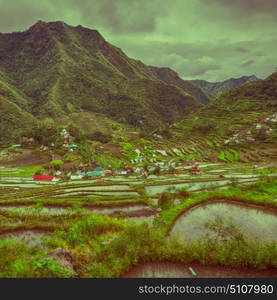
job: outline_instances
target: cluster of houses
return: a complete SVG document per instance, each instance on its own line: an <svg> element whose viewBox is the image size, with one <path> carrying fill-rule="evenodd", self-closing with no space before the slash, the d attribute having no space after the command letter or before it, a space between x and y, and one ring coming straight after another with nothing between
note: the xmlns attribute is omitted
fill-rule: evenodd
<svg viewBox="0 0 277 300"><path fill-rule="evenodd" d="M259 135L264 137L265 138L269 137L270 135L274 130L272 127L273 124L277 124L277 113L273 113L273 114L257 123L254 124L249 128L245 130L241 130L241 131L235 134L228 139L223 142L225 143L223 144L232 146L235 145L251 143L256 141Z"/></svg>
<svg viewBox="0 0 277 300"><path fill-rule="evenodd" d="M92 166L88 164L80 166L79 168L63 169L62 166L60 170L45 169L34 175L33 179L36 181L59 181L61 180L66 181L73 180L90 179L94 179L103 177L116 176L126 176L130 174L135 174L135 168L130 166L126 167L122 169L112 170L105 169L100 166Z"/></svg>
<svg viewBox="0 0 277 300"><path fill-rule="evenodd" d="M78 167L64 168L62 166L59 168L52 167L48 167L36 173L33 178L36 181L61 181L59 180L67 181L71 180L92 179L102 178L106 177L115 176L127 176L131 175L146 178L150 175L174 174L177 175L183 173L186 169L189 170L191 175L197 175L201 172L199 167L193 159L189 162L182 162L176 163L162 162L156 163L153 165L144 165L139 167L131 166L126 166L122 168L113 170L105 169L95 163L89 164L84 164Z"/></svg>
<svg viewBox="0 0 277 300"><path fill-rule="evenodd" d="M78 149L78 146L77 145L72 143L73 144L64 143L63 145L63 149L64 148L70 152L73 152ZM41 150L39 151L43 151L45 152L50 150L54 148L52 147L55 147L55 145L53 142L50 146L49 148L49 146L41 145L39 149Z"/></svg>
<svg viewBox="0 0 277 300"><path fill-rule="evenodd" d="M70 152L72 152L78 149L78 146L72 142L74 142L74 137L71 136L68 131L65 128L60 131L61 140L63 143L63 148L69 151ZM34 138L32 138L22 137L20 140L20 144L13 145L12 147L15 148L20 148L23 146L30 146L35 144L35 142ZM52 142L51 144L47 145L41 145L39 149L42 151L48 151L54 148L55 146L56 145Z"/></svg>
<svg viewBox="0 0 277 300"><path fill-rule="evenodd" d="M277 112L274 113L270 116L265 119L264 118L264 122L268 123L271 124L269 123L274 124L276 124L277 122Z"/></svg>
<svg viewBox="0 0 277 300"><path fill-rule="evenodd" d="M73 152L78 149L78 147L77 145L73 143L74 139L69 133L66 129L62 129L62 132L61 130L60 134L63 140L63 148L67 149L68 151Z"/></svg>

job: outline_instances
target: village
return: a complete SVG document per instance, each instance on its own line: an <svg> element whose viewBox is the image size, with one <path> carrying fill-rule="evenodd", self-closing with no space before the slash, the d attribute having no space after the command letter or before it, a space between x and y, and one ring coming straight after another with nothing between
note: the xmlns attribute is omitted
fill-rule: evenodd
<svg viewBox="0 0 277 300"><path fill-rule="evenodd" d="M194 155L195 148L191 148L192 153L187 153L187 149L174 147L170 145L166 148L155 146L151 144L137 145L135 143L125 142L117 146L117 153L113 152L108 153L103 150L107 146L99 142L92 142L88 140L77 140L75 135L71 134L67 127L59 127L54 140L48 139L44 142L37 140L33 137L22 136L19 140L19 144L14 144L8 148L0 151L0 162L6 161L15 162L16 166L16 155L24 157L25 152L41 158L37 162L38 167L33 174L33 181L46 181L55 182L66 181L91 180L104 181L108 178L124 177L133 176L145 179L165 175L176 176L184 174L192 176L196 176L201 174L200 165L208 161L200 155ZM215 162L228 162L225 158L238 160L240 155L239 151L237 147L255 143L262 139L274 137L276 135L277 113L272 113L266 115L257 122L230 135L228 139L221 139L220 146L225 148L218 149L217 155L215 152ZM222 155L224 150L228 155ZM233 157L227 153L232 152ZM116 164L112 162L116 160Z"/></svg>
<svg viewBox="0 0 277 300"><path fill-rule="evenodd" d="M128 177L130 175L146 179L152 175L156 176L163 175L179 175L183 173L187 173L193 176L199 175L201 172L199 165L197 164L195 160L191 160L187 162L172 163L166 162L159 162L154 165L132 166L126 166L119 169L106 169L102 167L95 162L86 164L80 164L79 166L75 166L66 164L65 165L61 164L49 165L40 170L34 175L33 180L38 181L68 181L85 179L86 180L90 180L97 179L101 181L104 181L106 177L119 176L124 176Z"/></svg>
<svg viewBox="0 0 277 300"><path fill-rule="evenodd" d="M104 181L108 178L133 176L144 179L167 175L176 176L184 174L192 176L196 176L201 174L200 164L203 162L196 162L196 159L192 157L188 158L177 148L172 148L171 151L177 157L171 158L166 151L161 149L152 149L146 146L140 149L128 144L128 150L131 154L128 159L122 159L120 166L115 167L110 164L100 162L90 152L84 161L80 154L81 150L79 145L75 142L75 138L71 135L66 128L62 128L59 133L58 148L54 141L45 145L35 143L34 138L22 138L20 144L16 144L11 147L14 149L25 149L23 148L37 149L42 153L51 157L51 160L47 163L42 165L33 175L33 181L40 181L58 182L62 181L91 180ZM272 134L275 130L277 119L277 113L273 113L250 127L239 131L228 139L224 141L224 146L235 146L235 145L252 143L259 139ZM72 161L62 159L69 154L79 158ZM61 156L56 153L61 150L68 154Z"/></svg>
<svg viewBox="0 0 277 300"><path fill-rule="evenodd" d="M223 144L232 146L242 144L247 144L252 143L260 139L264 139L270 136L271 133L274 132L274 127L277 123L277 113L273 113L273 114L263 119L258 123L256 123L244 130L241 130L233 135L228 139L223 142L225 143Z"/></svg>
<svg viewBox="0 0 277 300"><path fill-rule="evenodd" d="M42 265L50 257L58 270L52 275L52 265L46 265L46 272L42 267L37 276L90 277L143 277L145 271L158 256L171 257L182 266L182 272L186 277L217 276L241 275L243 271L240 266L248 265L252 267L251 274L258 276L276 276L276 271L272 268L276 254L268 245L276 242L276 216L270 213L276 210L276 163L268 161L251 163L228 160L220 155L225 149L231 149L239 157L237 148L219 145L215 152L220 154L214 161L205 160L202 155L195 155L195 149L189 154L188 149L177 144L160 145L141 140L138 144L128 140L113 148L114 152L105 152L107 145L97 141L81 140L70 134L68 128L58 127L56 138L40 141L30 137L22 137L19 141L0 152L0 188L2 192L0 196L0 212L3 222L1 235L3 243L11 243L11 247L28 247L40 254L34 263ZM180 258L178 253L196 253L201 257L203 249L199 242L203 242L208 257L210 246L214 244L218 252L221 248L226 252L223 267L220 260L216 261L216 271L210 266L208 258L203 264L193 263L193 257L188 261L183 261L184 255ZM277 114L273 114L236 135L231 137L243 144L245 135L273 128L273 134L276 125ZM159 270L164 266L169 273L174 275L177 269L163 258ZM233 253L233 248L240 253L240 264L233 263L229 264L229 258ZM259 264L264 270L258 270L252 261L257 253L266 253L260 256ZM111 274L110 270L119 260L118 268ZM121 249L127 253L130 244L132 252L124 257ZM146 242L153 250L144 252ZM88 274L85 274L88 264L93 266ZM14 272L14 266L10 265L8 272ZM247 256L243 256L248 250L253 251ZM31 269L30 273L34 275L38 271ZM259 244L251 243L258 238ZM22 276L19 269L16 277ZM146 261L146 266L142 263L136 261ZM268 263L268 256L273 263ZM159 276L154 269L154 276ZM11 251L4 250L6 255ZM135 263L129 261L130 256Z"/></svg>
<svg viewBox="0 0 277 300"><path fill-rule="evenodd" d="M201 172L199 164L195 159L183 159L180 157L177 159L170 159L165 151L161 150L150 150L146 147L147 152L151 152L150 159L145 156L142 150L136 148L131 150L136 157L127 161L123 159L119 168L114 168L110 165L104 165L100 163L94 158L92 154L86 158L86 162L80 158L80 149L78 145L74 143L74 137L70 135L66 128L60 130L60 140L61 148L65 153L74 155L79 158L74 161L68 162L64 161L62 156L56 154L57 150L56 145L52 142L47 145L36 145L34 139L30 138L22 138L21 144L16 144L11 147L22 151L29 148L34 150L38 149L41 153L51 157L51 161L42 165L40 169L36 171L33 177L33 181L52 181L50 182L81 180L92 180L105 181L105 178L121 176L125 177L132 176L146 179L152 176L169 175L177 176L181 174L188 174L192 176L199 175ZM180 154L177 149L173 148L172 151L177 154Z"/></svg>

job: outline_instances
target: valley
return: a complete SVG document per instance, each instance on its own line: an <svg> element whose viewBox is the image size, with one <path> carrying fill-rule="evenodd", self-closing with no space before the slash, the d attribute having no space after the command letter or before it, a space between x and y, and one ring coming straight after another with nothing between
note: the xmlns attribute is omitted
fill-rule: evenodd
<svg viewBox="0 0 277 300"><path fill-rule="evenodd" d="M128 56L120 49L106 41L98 31L80 26L70 26L63 22L39 22L24 31L0 35L0 277L27 278L59 277L64 278L171 277L277 277L277 72L264 79L246 76L237 80L231 79L209 90L207 82L184 80L171 68L149 66Z"/></svg>

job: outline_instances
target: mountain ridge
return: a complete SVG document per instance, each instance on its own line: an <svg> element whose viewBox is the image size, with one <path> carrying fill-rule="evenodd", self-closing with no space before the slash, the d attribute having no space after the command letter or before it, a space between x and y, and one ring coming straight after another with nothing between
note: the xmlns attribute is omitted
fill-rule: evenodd
<svg viewBox="0 0 277 300"><path fill-rule="evenodd" d="M118 121L140 127L149 128L155 128L179 120L186 114L201 107L200 102L188 92L176 85L160 80L148 66L139 61L130 58L120 49L107 42L97 30L93 30L80 26L73 27L61 22L45 22L39 21L28 29L27 31L0 35L0 71L27 100L28 104L26 110L34 116L42 117L63 115L75 110L87 110L104 114Z"/></svg>
<svg viewBox="0 0 277 300"><path fill-rule="evenodd" d="M238 78L232 78L219 82L211 82L204 80L190 80L191 83L197 86L209 95L210 95L214 98L218 97L219 95L232 89L237 88L243 84L253 81L262 80L255 76L256 75L253 75L249 76L242 76Z"/></svg>
<svg viewBox="0 0 277 300"><path fill-rule="evenodd" d="M181 79L178 74L178 73L171 69L167 67L160 67L150 66L151 69L159 79L167 83L172 84L178 86L186 91L192 95L202 103L204 104L208 104L211 99L200 88L193 84L189 81Z"/></svg>
<svg viewBox="0 0 277 300"><path fill-rule="evenodd" d="M185 124L191 123L192 127L196 124L199 128L203 125L204 129L209 133L213 133L219 131L225 134L232 131L232 127L235 128L235 131L239 128L257 121L264 116L277 111L277 71L263 80L248 82L237 88L224 93L212 101L206 106L193 115L189 115L186 121L182 122Z"/></svg>

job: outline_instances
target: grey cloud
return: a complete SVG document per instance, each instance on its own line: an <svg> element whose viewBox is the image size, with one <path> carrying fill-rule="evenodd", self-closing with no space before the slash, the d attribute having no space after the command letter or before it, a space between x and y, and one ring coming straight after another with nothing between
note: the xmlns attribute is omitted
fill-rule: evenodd
<svg viewBox="0 0 277 300"><path fill-rule="evenodd" d="M260 57L266 56L266 53L260 51L258 52L257 52L253 55Z"/></svg>
<svg viewBox="0 0 277 300"><path fill-rule="evenodd" d="M25 27L25 28L36 22L39 18L46 19L50 14L44 9L43 5L39 5L33 4L27 0L27 1L20 0L16 2L14 1L0 0L0 32L5 32L18 31Z"/></svg>
<svg viewBox="0 0 277 300"><path fill-rule="evenodd" d="M237 51L242 53L246 53L250 52L250 50L243 47L239 47L235 49Z"/></svg>
<svg viewBox="0 0 277 300"><path fill-rule="evenodd" d="M277 10L277 0L272 1L262 0L193 0L189 1L181 0L45 0L41 1L27 0L0 0L0 32L8 32L27 29L38 20L49 21L60 20L74 26L80 24L86 27L99 30L107 41L122 49L129 56L150 65L169 67L175 70L186 79L202 78L209 80L223 80L229 77L239 77L250 71L260 77L268 75L276 64L276 50L277 45L275 23L277 18L273 18ZM255 63L248 62L255 59Z"/></svg>
<svg viewBox="0 0 277 300"><path fill-rule="evenodd" d="M193 76L197 76L202 75L208 72L208 71L217 70L221 69L221 67L217 65L212 65L208 66L202 65L203 66L199 65L200 66L195 66L194 71L188 72L188 74L186 75Z"/></svg>
<svg viewBox="0 0 277 300"><path fill-rule="evenodd" d="M237 42L221 44L215 44L212 42L193 43L175 42L170 43L166 42L149 41L145 42L138 41L129 45L127 44L122 47L129 56L141 59L144 63L161 67L170 67L179 73L180 76L185 79L205 79L211 81L218 81L227 79L231 77L239 77L245 75L250 75L255 74L259 77L263 78L268 74L273 71L274 54L270 59L267 55L262 55L264 52L264 47L265 43L262 41L253 41ZM267 46L269 49L274 48L275 41L267 41ZM202 57L212 58L210 62L201 61ZM249 50L238 53L237 49L242 47ZM255 56L255 59L249 59Z"/></svg>
<svg viewBox="0 0 277 300"><path fill-rule="evenodd" d="M96 28L104 28L116 34L125 33L142 33L155 31L156 25L156 21L159 16L165 16L167 12L167 1L159 0L104 0L48 0L41 1L25 0L0 0L0 32L4 32L11 31L15 29L30 26L39 19L46 21L62 20L65 21L69 20L71 15L83 25Z"/></svg>
<svg viewBox="0 0 277 300"><path fill-rule="evenodd" d="M249 60L245 62L240 65L240 66L244 68L245 67L247 67L255 63L255 61L253 60Z"/></svg>
<svg viewBox="0 0 277 300"><path fill-rule="evenodd" d="M277 13L277 1L275 0L201 0L205 3L210 4L218 4L227 7L227 8L236 9L238 12L246 14L265 14L276 15Z"/></svg>
<svg viewBox="0 0 277 300"><path fill-rule="evenodd" d="M101 25L107 28L112 32L118 33L139 32L150 32L154 30L156 25L156 19L157 17L166 13L166 1L156 0L152 1L146 0L94 0L93 2L90 0L68 0L71 6L80 14L82 19L85 23L92 24ZM61 0L51 0L53 3Z"/></svg>

